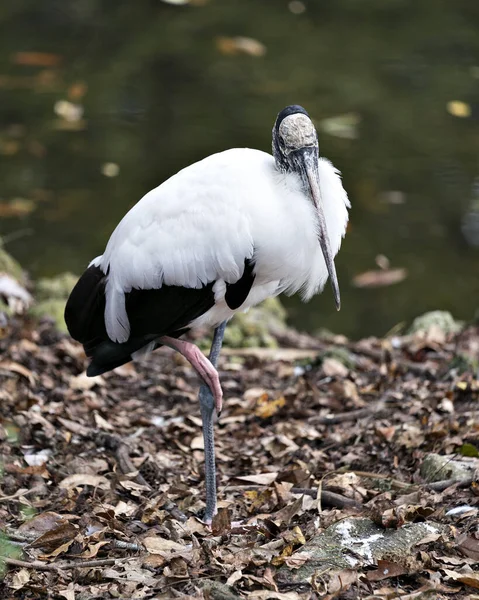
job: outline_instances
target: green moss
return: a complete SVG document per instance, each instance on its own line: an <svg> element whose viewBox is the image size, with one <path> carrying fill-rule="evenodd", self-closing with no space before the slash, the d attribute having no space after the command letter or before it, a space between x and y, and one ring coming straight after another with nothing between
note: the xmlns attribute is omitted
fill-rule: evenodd
<svg viewBox="0 0 479 600"><path fill-rule="evenodd" d="M0 237L0 273L6 273L10 275L16 279L20 281L23 279L23 273L22 269L20 265L4 248L2 239Z"/></svg>
<svg viewBox="0 0 479 600"><path fill-rule="evenodd" d="M435 311L428 312L416 318L409 329L407 333L412 334L420 332L427 332L433 327L437 327L447 335L459 332L463 328L463 323L455 320L449 312L437 310Z"/></svg>
<svg viewBox="0 0 479 600"><path fill-rule="evenodd" d="M64 273L52 278L44 278L39 280L36 285L36 304L31 308L30 312L35 318L49 317L53 319L58 329L63 332L67 332L66 325L64 319L64 310L66 302L71 291L79 278L71 273Z"/></svg>

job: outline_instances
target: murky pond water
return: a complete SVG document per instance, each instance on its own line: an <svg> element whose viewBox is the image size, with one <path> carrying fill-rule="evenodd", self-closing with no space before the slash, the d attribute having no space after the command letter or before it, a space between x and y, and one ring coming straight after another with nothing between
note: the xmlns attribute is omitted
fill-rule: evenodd
<svg viewBox="0 0 479 600"><path fill-rule="evenodd" d="M390 327L429 309L444 308L467 320L479 305L479 152L479 4L463 0L301 0L268 2L256 0L198 0L186 4L160 1L54 0L44 3L5 0L0 7L0 235L5 236L10 250L34 276L55 274L65 270L80 273L91 258L99 254L119 219L142 195L182 167L214 152L238 145L269 150L271 129L276 113L287 104L299 103L307 108L318 126L322 153L340 168L353 205L350 228L336 262L343 295L343 310L337 315L330 290L306 305L295 299L287 300L292 322L311 331L324 327L353 336L385 333ZM357 287L356 276L389 264L389 269L401 269L402 282L382 287Z"/></svg>

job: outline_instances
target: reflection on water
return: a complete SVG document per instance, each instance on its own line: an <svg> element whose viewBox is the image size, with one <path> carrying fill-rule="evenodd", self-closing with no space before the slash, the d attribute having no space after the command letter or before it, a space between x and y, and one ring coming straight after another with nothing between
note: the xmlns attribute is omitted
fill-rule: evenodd
<svg viewBox="0 0 479 600"><path fill-rule="evenodd" d="M91 258L102 252L109 234L128 208L146 192L180 168L211 153L237 145L269 150L271 128L277 112L288 103L304 104L318 125L322 152L340 168L353 205L350 228L337 262L344 308L336 315L330 289L306 306L295 299L287 300L293 322L310 330L325 327L354 336L383 333L397 323L429 309L444 308L467 320L479 304L479 278L477 269L478 217L479 4L463 0L344 0L259 2L255 0L196 0L181 6L165 1L53 0L47 4L6 0L0 8L0 218L0 234L10 236L8 248L34 275L51 275L67 269L79 273ZM380 267L406 270L406 279L383 287L354 287L355 277Z"/></svg>

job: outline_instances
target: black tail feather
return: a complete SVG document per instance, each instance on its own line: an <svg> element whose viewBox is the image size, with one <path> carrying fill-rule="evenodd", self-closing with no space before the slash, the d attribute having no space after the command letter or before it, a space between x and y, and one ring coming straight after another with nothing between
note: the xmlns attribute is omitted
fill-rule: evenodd
<svg viewBox="0 0 479 600"><path fill-rule="evenodd" d="M161 336L179 337L188 330L189 323L211 308L214 304L213 282L199 289L185 288L178 286L163 286L157 289L142 290L134 289L126 294L126 306L131 328L131 336L126 343L114 343L107 335L104 319L106 276L98 266L90 266L84 273L72 291L65 308L65 321L72 337L83 344L86 355L92 360L86 372L88 376L95 376L114 369L132 360L132 355ZM162 344L155 344L156 349Z"/></svg>

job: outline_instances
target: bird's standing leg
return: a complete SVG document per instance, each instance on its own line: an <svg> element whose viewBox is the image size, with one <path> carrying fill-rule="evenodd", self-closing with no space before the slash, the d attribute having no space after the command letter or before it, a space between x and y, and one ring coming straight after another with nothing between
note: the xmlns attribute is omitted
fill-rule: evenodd
<svg viewBox="0 0 479 600"><path fill-rule="evenodd" d="M185 341L167 337L161 338L160 342L178 351L192 364L204 381L200 388L199 397L204 441L206 504L204 522L209 525L216 513L217 502L216 481L216 472L214 446L214 423L213 419L215 407L218 414L222 411L222 392L216 367L221 349L226 325L226 320L215 329L208 361L195 345ZM203 375L206 369L209 375Z"/></svg>
<svg viewBox="0 0 479 600"><path fill-rule="evenodd" d="M209 386L202 384L199 393L199 398L202 421L204 443L205 463L206 508L203 520L206 524L210 524L216 512L217 504L216 475L214 437L214 423L213 419L215 402L214 398ZM211 364L216 367L221 349L226 325L226 320L215 329L209 357Z"/></svg>
<svg viewBox="0 0 479 600"><path fill-rule="evenodd" d="M193 367L211 391L217 413L220 414L222 407L222 399L223 395L218 374L215 367L215 363L211 360L213 355L213 347L215 343L215 338L214 336L212 349L210 355L210 360L208 360L197 346L193 343L178 339L165 336L158 339L158 342L175 350L182 354ZM219 346L221 350L221 344L224 331L224 327ZM215 331L215 336L217 331L221 328L221 324Z"/></svg>

